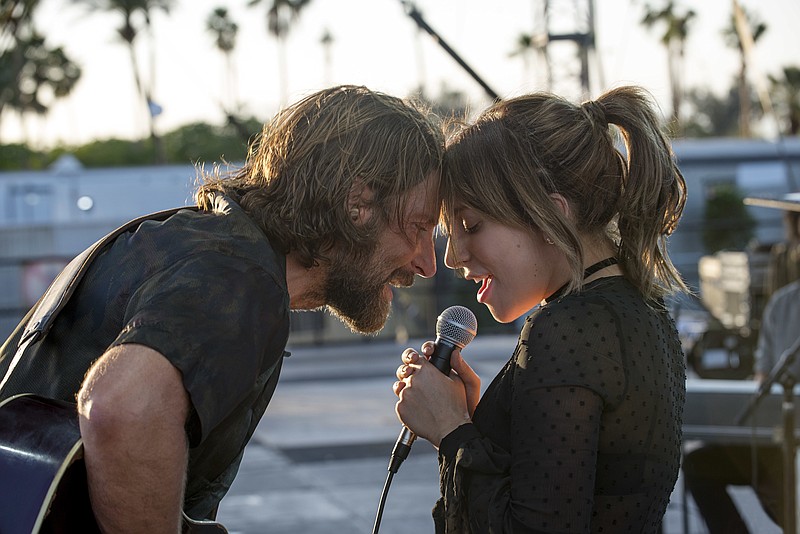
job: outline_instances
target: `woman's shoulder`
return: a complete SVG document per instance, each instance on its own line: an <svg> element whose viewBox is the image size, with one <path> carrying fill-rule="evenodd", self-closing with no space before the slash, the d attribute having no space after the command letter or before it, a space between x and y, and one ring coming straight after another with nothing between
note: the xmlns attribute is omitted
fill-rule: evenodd
<svg viewBox="0 0 800 534"><path fill-rule="evenodd" d="M604 299L591 297L583 292L565 296L538 309L528 317L520 335L518 349L515 353L516 376L534 380L538 387L567 386L584 387L595 392L608 402L618 402L621 398L620 385L625 383L623 367L621 363L621 334L618 314L610 313L611 305Z"/></svg>
<svg viewBox="0 0 800 534"><path fill-rule="evenodd" d="M642 296L628 281L621 277L610 277L591 282L580 291L563 296L538 308L527 317L520 335L521 342L528 344L532 343L558 341L561 345L576 342L586 343L617 335L621 325L625 323L625 317L647 313L648 307Z"/></svg>
<svg viewBox="0 0 800 534"><path fill-rule="evenodd" d="M579 291L571 293L548 305L551 309L551 313L560 314L579 308L602 310L606 313L618 313L638 309L644 310L648 309L664 311L666 308L661 300L648 302L637 288L623 276L614 276L598 279L588 283Z"/></svg>
<svg viewBox="0 0 800 534"><path fill-rule="evenodd" d="M606 312L611 308L616 307L620 302L641 301L641 296L630 283L623 277L608 277L593 281L583 287L580 291L572 292L542 306L532 316L539 320L549 321L561 319L565 317L569 318L580 312L584 313L596 311Z"/></svg>
<svg viewBox="0 0 800 534"><path fill-rule="evenodd" d="M591 298L581 294L576 294L563 297L540 307L528 316L521 331L520 338L522 342L528 344L540 342L548 343L552 341L564 344L583 336L588 331L600 329L604 329L606 323L613 325L611 320L616 314L610 312L611 305L604 299Z"/></svg>

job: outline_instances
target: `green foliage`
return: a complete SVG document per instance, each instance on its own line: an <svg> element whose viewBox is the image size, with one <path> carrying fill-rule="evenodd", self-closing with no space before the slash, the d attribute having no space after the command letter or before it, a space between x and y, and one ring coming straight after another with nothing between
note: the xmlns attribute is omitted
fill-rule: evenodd
<svg viewBox="0 0 800 534"><path fill-rule="evenodd" d="M231 19L227 8L223 7L216 7L206 19L206 29L215 36L215 44L219 50L226 54L230 53L235 49L237 35L239 29L238 24Z"/></svg>
<svg viewBox="0 0 800 534"><path fill-rule="evenodd" d="M738 89L734 84L725 96L719 97L707 89L695 88L688 92L687 99L691 110L684 124L684 136L692 138L737 136L739 127L738 122L739 114Z"/></svg>
<svg viewBox="0 0 800 534"><path fill-rule="evenodd" d="M736 10L730 16L729 22L727 27L723 28L722 33L723 38L727 46L737 50L743 54L744 48L741 37L737 28L736 19ZM757 13L746 10L742 8L741 12L744 17L744 20L750 32L750 36L755 44L760 39L767 30L767 26L761 19Z"/></svg>
<svg viewBox="0 0 800 534"><path fill-rule="evenodd" d="M262 123L254 118L242 118L230 116L226 125L219 126L202 123L194 123L182 126L164 135L162 140L167 163L173 164L188 163L234 163L243 161L247 153L248 144L261 131ZM23 144L0 145L0 170L26 169L31 170L44 169L62 154L71 153L86 167L140 166L157 162L153 138L139 140L108 139L93 141L85 145L74 147L58 147L49 151L36 151Z"/></svg>
<svg viewBox="0 0 800 534"><path fill-rule="evenodd" d="M735 184L725 183L712 188L707 192L703 228L703 242L707 253L713 253L722 250L744 250L753 237L756 224L743 202L743 196Z"/></svg>
<svg viewBox="0 0 800 534"><path fill-rule="evenodd" d="M696 12L691 9L687 9L682 16L677 11L675 3L671 0L662 8L658 8L648 4L645 5L645 14L640 22L649 28L661 23L664 27L661 39L661 43L668 46L677 41L683 42L687 39L690 25L696 16Z"/></svg>
<svg viewBox="0 0 800 534"><path fill-rule="evenodd" d="M204 162L215 163L242 161L247 154L247 140L240 137L231 125L220 127L198 122L183 126L164 136L163 139L168 160L175 162L184 162L195 163L199 161ZM260 124L249 131L256 133L261 129Z"/></svg>
<svg viewBox="0 0 800 534"><path fill-rule="evenodd" d="M796 66L784 66L780 76L769 75L771 94L776 113L784 125L782 129L784 134L791 135L797 135L800 131L800 67Z"/></svg>
<svg viewBox="0 0 800 534"><path fill-rule="evenodd" d="M740 104L739 97L740 91L737 84L734 82L726 95L719 97L707 89L695 88L688 93L687 98L691 112L684 123L684 136L690 138L717 137L736 137L740 134L739 126ZM754 123L764 115L756 94L752 90L748 96L750 100L749 108L750 113L749 122Z"/></svg>
<svg viewBox="0 0 800 534"><path fill-rule="evenodd" d="M53 160L43 153L37 152L22 144L10 144L8 145L0 145L0 170L4 171L26 169L35 170L44 169Z"/></svg>
<svg viewBox="0 0 800 534"><path fill-rule="evenodd" d="M154 151L152 140L131 141L118 139L107 139L94 141L85 145L75 148L72 152L85 167L102 167L129 166L146 164L154 161Z"/></svg>
<svg viewBox="0 0 800 534"><path fill-rule="evenodd" d="M45 114L55 100L69 95L81 77L81 68L64 51L61 47L53 48L46 43L46 38L37 31L34 25L33 14L39 4L39 0L28 0L24 2L0 2L0 36L3 40L0 44L0 115L5 110L13 110L21 116L27 113Z"/></svg>

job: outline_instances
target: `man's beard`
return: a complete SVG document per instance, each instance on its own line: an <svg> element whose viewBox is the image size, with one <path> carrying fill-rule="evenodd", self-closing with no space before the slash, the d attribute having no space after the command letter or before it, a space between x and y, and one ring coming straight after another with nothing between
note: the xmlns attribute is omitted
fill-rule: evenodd
<svg viewBox="0 0 800 534"><path fill-rule="evenodd" d="M355 261L352 257L335 261L331 266L325 286L325 296L328 310L353 331L364 334L376 333L384 327L391 310L391 300L385 297L384 288L387 283L399 287L410 287L414 281L414 273L402 268L396 270L387 278L380 266L385 263L379 256L381 252L375 252L366 258L366 262Z"/></svg>

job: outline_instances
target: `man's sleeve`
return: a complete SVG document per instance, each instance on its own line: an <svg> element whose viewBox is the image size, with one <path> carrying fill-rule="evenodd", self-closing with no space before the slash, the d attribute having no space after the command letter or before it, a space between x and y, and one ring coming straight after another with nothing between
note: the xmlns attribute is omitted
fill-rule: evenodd
<svg viewBox="0 0 800 534"><path fill-rule="evenodd" d="M132 296L126 312L125 327L113 344L134 343L142 344L160 352L182 373L182 378L200 427L190 438L194 445L230 414L251 392L261 374L276 362L268 361L274 354L280 357L287 333L288 307L286 292L259 265L235 260L218 253L206 253L189 257L147 281Z"/></svg>

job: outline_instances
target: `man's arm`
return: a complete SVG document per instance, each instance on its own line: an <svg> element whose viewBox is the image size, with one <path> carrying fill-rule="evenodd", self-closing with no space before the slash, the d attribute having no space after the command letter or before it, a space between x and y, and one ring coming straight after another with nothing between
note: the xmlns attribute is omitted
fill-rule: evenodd
<svg viewBox="0 0 800 534"><path fill-rule="evenodd" d="M90 496L94 512L102 531L118 533L137 532L174 534L180 531L180 526L188 451L187 439L184 428L189 408L188 396L183 386L180 372L159 352L141 345L128 344L112 348L99 359L88 372L78 396L80 427L84 447Z"/></svg>

